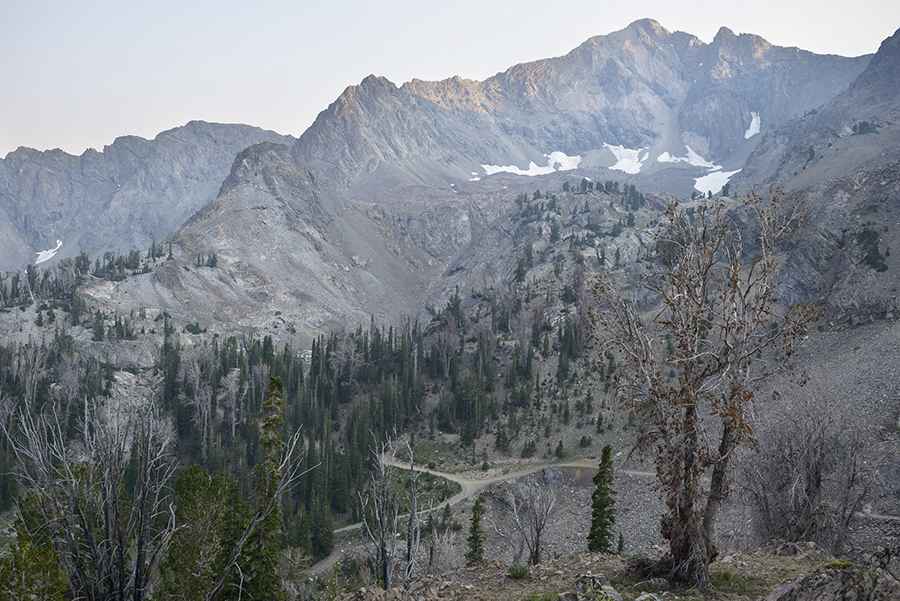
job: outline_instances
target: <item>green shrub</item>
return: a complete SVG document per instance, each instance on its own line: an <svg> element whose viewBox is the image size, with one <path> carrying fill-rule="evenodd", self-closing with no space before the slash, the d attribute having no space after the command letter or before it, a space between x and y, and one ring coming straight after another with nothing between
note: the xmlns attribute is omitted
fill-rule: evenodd
<svg viewBox="0 0 900 601"><path fill-rule="evenodd" d="M508 577L515 580L523 580L529 576L529 571L528 566L516 563L510 566L508 573Z"/></svg>
<svg viewBox="0 0 900 601"><path fill-rule="evenodd" d="M836 559L828 562L823 566L824 569L841 570L851 569L854 565L851 561L843 559Z"/></svg>
<svg viewBox="0 0 900 601"><path fill-rule="evenodd" d="M864 253L863 262L871 268L879 272L887 271L888 267L885 261L885 256L880 252L879 245L879 234L874 230L867 227L855 234L856 242Z"/></svg>
<svg viewBox="0 0 900 601"><path fill-rule="evenodd" d="M761 579L754 577L737 573L729 569L722 569L714 571L711 575L711 583L714 589L721 593L736 594L751 596L760 594L765 588L765 584Z"/></svg>

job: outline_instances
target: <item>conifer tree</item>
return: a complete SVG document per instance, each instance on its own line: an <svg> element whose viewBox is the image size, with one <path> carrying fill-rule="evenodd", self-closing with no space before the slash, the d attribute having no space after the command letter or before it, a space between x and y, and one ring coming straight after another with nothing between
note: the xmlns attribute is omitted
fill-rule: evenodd
<svg viewBox="0 0 900 601"><path fill-rule="evenodd" d="M167 554L160 564L160 598L175 598L185 601L203 601L206 591L211 588L221 573L228 552L242 531L249 512L239 495L236 482L225 474L211 475L197 465L184 468L174 482L177 529L173 536Z"/></svg>
<svg viewBox="0 0 900 601"><path fill-rule="evenodd" d="M26 523L28 515L19 517L15 525L16 539L0 559L0 600L16 600L33 599L43 601L64 601L70 589L68 579L60 567L57 555L48 537L42 532L31 533L31 529ZM23 501L23 508L34 500L26 497Z"/></svg>
<svg viewBox="0 0 900 601"><path fill-rule="evenodd" d="M278 571L279 556L282 545L282 515L279 507L269 513L244 548L242 566L245 579L243 589L250 599L280 601L286 597L281 587ZM268 393L263 403L259 434L264 460L257 466L256 483L256 495L258 503L267 503L276 491L280 477L279 462L283 447L283 418L285 406L280 378L273 377L270 382Z"/></svg>
<svg viewBox="0 0 900 601"><path fill-rule="evenodd" d="M595 489L592 495L592 508L591 525L588 537L588 549L593 552L610 552L612 548L612 529L615 520L614 511L613 468L611 447L607 444L603 449L598 471L594 478Z"/></svg>
<svg viewBox="0 0 900 601"><path fill-rule="evenodd" d="M484 545L484 537L481 528L481 517L483 509L482 499L479 495L476 499L472 509L471 519L469 533L467 539L467 548L465 556L468 563L473 564L479 563L483 561Z"/></svg>

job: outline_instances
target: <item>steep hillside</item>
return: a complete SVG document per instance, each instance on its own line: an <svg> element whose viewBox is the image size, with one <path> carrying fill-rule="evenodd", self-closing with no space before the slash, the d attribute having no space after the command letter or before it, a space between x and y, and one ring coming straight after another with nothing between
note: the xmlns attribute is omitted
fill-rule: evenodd
<svg viewBox="0 0 900 601"><path fill-rule="evenodd" d="M162 240L176 230L193 213L214 198L231 167L236 154L250 145L265 141L290 143L292 138L244 125L229 125L192 121L186 125L160 133L152 140L131 136L118 138L100 152L90 149L76 157L57 149L43 152L21 147L0 160L0 270L18 269L34 259L35 251L54 247L58 239L63 241L59 256L74 256L81 250L93 255L148 246L153 239Z"/></svg>

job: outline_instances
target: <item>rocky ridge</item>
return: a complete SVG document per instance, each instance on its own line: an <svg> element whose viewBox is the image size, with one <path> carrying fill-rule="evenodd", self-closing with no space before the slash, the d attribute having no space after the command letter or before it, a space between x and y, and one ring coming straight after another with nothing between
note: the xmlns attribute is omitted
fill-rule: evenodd
<svg viewBox="0 0 900 601"><path fill-rule="evenodd" d="M77 255L81 250L95 257L109 251L127 251L135 248L144 249L154 240L161 241L170 235L194 213L216 197L237 153L249 146L263 141L291 143L293 138L249 126L192 121L186 125L162 132L151 140L133 136L120 137L101 151L89 149L77 157L60 150L39 151L21 147L0 160L0 270L20 269L34 260L34 253L63 241L59 257Z"/></svg>

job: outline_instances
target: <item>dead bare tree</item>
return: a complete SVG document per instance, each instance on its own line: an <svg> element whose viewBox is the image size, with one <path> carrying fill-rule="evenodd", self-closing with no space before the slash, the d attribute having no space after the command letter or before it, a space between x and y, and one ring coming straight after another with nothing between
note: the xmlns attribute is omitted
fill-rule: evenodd
<svg viewBox="0 0 900 601"><path fill-rule="evenodd" d="M372 547L373 562L379 582L386 591L392 586L394 566L397 560L397 545L400 511L400 501L388 476L388 468L385 458L392 450L390 442L386 441L374 445L371 451L373 464L367 489L358 493L361 510L363 529Z"/></svg>
<svg viewBox="0 0 900 601"><path fill-rule="evenodd" d="M404 577L405 584L410 582L416 570L421 538L421 530L418 512L418 480L420 473L415 468L415 458L412 439L406 443L409 461L409 468L407 472L408 484L408 490L409 512L407 516L407 540L406 561Z"/></svg>
<svg viewBox="0 0 900 601"><path fill-rule="evenodd" d="M544 533L557 505L557 491L560 482L554 482L550 470L544 470L539 473L507 485L501 494L494 496L494 502L502 511L508 522L508 527L495 520L491 522L496 533L503 538L509 539L516 538L518 542L518 550L514 556L514 562L519 563L524 548L528 549L528 562L533 565L540 564L542 556Z"/></svg>
<svg viewBox="0 0 900 601"><path fill-rule="evenodd" d="M634 302L623 299L610 279L599 275L593 290L600 304L594 320L601 357L610 353L625 363L617 373L616 392L642 420L638 447L653 453L666 504L661 533L669 542L670 577L705 587L709 580L708 566L717 555L715 524L720 507L730 492L730 474L735 450L753 440L753 390L773 371L764 360L774 354L789 355L793 344L814 314L805 306L780 310L776 301L776 243L796 226L799 210L784 211L780 197L774 197L766 204L756 197L748 199L740 214L749 216L752 238L745 240L742 227L723 203L698 206L690 215L673 204L667 212L667 221L657 238L657 260L642 285L659 300L660 310L648 319Z"/></svg>
<svg viewBox="0 0 900 601"><path fill-rule="evenodd" d="M100 419L92 407L77 445L70 445L56 411L34 416L27 409L19 413L15 429L5 423L1 426L19 463L18 479L29 495L30 509L37 511L40 527L53 545L68 576L76 597L89 600L143 601L149 593L158 562L166 548L175 527L169 484L175 468L167 427L151 409L109 420Z"/></svg>
<svg viewBox="0 0 900 601"><path fill-rule="evenodd" d="M213 402L215 400L213 391L210 385L203 376L204 368L199 359L194 359L188 363L185 376L191 382L194 393L189 402L193 408L193 423L200 433L200 443L201 457L205 463L209 453L212 413L214 409Z"/></svg>
<svg viewBox="0 0 900 601"><path fill-rule="evenodd" d="M462 553L458 548L458 536L451 528L432 528L430 532L428 567L428 573L439 574L462 567Z"/></svg>
<svg viewBox="0 0 900 601"><path fill-rule="evenodd" d="M758 429L758 444L755 452L748 454L742 466L740 483L757 518L754 522L758 533L764 540L779 539L792 542L813 541L835 553L841 552L851 526L875 482L875 470L865 461L866 443L861 428L846 412L819 394L813 399L805 389L790 390L789 404L779 411L770 413L764 425Z"/></svg>
<svg viewBox="0 0 900 601"><path fill-rule="evenodd" d="M389 463L397 457L397 446L394 440L389 439L383 442L376 442L371 449L372 467L368 484L365 490L358 493L361 510L363 530L371 547L373 564L379 583L386 590L393 586L396 566L402 563L404 584L409 584L416 573L420 543L420 531L417 483L419 472L415 470L415 460L412 444L406 443L410 466L408 473L408 497L410 510L406 517L406 548L402 558L399 546L401 539L401 500L395 482L388 471Z"/></svg>

